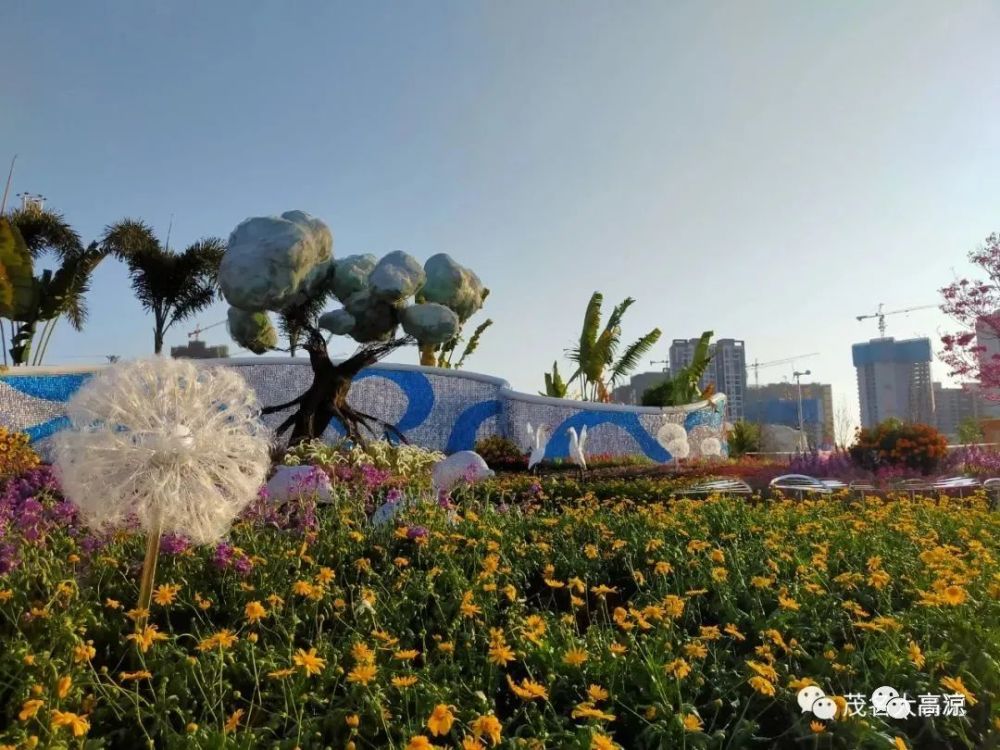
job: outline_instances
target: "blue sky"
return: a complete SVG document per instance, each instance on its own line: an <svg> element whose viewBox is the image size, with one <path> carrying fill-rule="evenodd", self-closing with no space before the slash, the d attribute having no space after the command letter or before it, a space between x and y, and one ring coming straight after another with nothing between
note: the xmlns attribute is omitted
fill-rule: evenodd
<svg viewBox="0 0 1000 750"><path fill-rule="evenodd" d="M819 350L801 363L857 410L850 344L876 335L875 323L854 320L883 301L890 308L938 303L937 289L966 268L965 254L999 226L1000 57L995 54L1000 8L995 2L755 3L452 2L398 3L130 2L52 3L16 0L0 8L7 66L0 83L0 163L19 153L14 189L43 193L90 241L115 219L140 216L164 234L173 215L172 246L228 232L245 217L300 208L324 219L333 229L336 255L404 250L422 259L442 250L474 268L492 290L485 313L495 320L469 368L505 377L520 389L537 390L544 372L576 336L590 292L602 290L609 305L629 295L638 299L624 323L626 340L657 326L663 330L662 359L672 338L697 336L704 329L746 341L749 356L764 361ZM139 355L152 351L151 321L133 300L123 268L109 261L95 279L89 327L80 335L61 324L50 345L50 361L79 364L104 354ZM947 320L934 310L888 319L890 336L937 335ZM171 331L167 345L183 343L190 328L224 319L222 305ZM790 376L791 367L761 370L762 382ZM205 337L215 344L229 339L221 327ZM333 353L353 348L347 340L331 345Z"/></svg>

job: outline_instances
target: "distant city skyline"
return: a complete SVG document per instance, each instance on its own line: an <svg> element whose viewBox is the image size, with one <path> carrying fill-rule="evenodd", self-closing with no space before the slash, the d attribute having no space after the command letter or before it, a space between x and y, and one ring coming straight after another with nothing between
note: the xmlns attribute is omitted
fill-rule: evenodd
<svg viewBox="0 0 1000 750"><path fill-rule="evenodd" d="M63 4L55 24L50 7L16 2L3 10L9 69L0 82L0 171L18 154L13 192L41 193L89 242L122 217L142 218L177 248L205 236L225 236L248 216L302 209L329 223L337 255L405 250L421 260L445 251L472 267L492 291L484 310L471 323L494 319L466 368L508 379L519 391L536 392L555 358L569 372L564 352L578 338L584 307L595 289L611 301L634 297L621 334L627 342L657 326L664 334L649 359L665 359L670 341L709 330L746 341L746 360L772 361L815 350L821 354L800 363L859 414L850 346L878 335L875 321L857 322L858 314L939 303L938 289L969 270L965 255L998 227L1000 176L991 157L1000 151L1000 57L991 55L1000 6L985 0L956 3L893 0L871 5L763 1L748 5L643 2L616 5L461 2L393 5L305 1L291 7L185 0L151 5L109 0L99 6ZM139 311L122 264L108 260L97 270L89 300L90 318L82 335L61 322L52 338L46 362L76 365L152 353L152 320ZM890 318L886 334L900 339L928 336L935 353L950 321L935 308ZM167 332L166 347L185 345L188 331L226 318L221 304ZM243 357L220 327L203 338ZM930 377L948 385L947 370L935 359ZM354 342L333 340L331 353L352 351ZM400 350L392 360L417 363L417 352Z"/></svg>

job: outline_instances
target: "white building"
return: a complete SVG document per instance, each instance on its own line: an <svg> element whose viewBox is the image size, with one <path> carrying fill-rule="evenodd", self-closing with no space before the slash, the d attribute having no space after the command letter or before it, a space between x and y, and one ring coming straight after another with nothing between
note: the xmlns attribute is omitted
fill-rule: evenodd
<svg viewBox="0 0 1000 750"><path fill-rule="evenodd" d="M924 338L897 341L890 337L852 345L852 355L857 374L862 427L871 427L890 418L933 425L935 421L934 394L930 370L932 356L930 339Z"/></svg>
<svg viewBox="0 0 1000 750"><path fill-rule="evenodd" d="M745 399L747 384L747 374L744 341L732 339L720 339L711 343L709 349L712 359L701 379L699 385L703 389L710 383L714 384L717 392L723 393L727 396L726 419L732 423L745 418ZM675 377L681 369L691 364L699 338L675 339L669 348L669 364L671 377Z"/></svg>

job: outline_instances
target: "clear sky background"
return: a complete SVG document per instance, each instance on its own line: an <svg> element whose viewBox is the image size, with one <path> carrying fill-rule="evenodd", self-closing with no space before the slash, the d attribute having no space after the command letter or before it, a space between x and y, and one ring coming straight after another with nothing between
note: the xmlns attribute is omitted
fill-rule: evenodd
<svg viewBox="0 0 1000 750"><path fill-rule="evenodd" d="M172 246L227 233L243 218L300 208L325 220L333 229L336 255L404 250L422 259L442 250L475 269L492 291L484 313L495 320L468 368L505 377L521 390L538 390L544 372L577 337L590 293L603 290L608 306L631 294L637 301L624 322L627 341L658 325L664 334L653 359L664 359L671 339L697 336L703 329L746 341L749 358L766 361L818 350L822 355L798 362L858 412L850 344L878 335L875 323L854 320L884 301L888 309L938 303L938 288L968 269L965 255L1000 225L1000 55L996 54L1000 7L996 2L497 2L342 3L326 2L54 2L10 0L0 7L6 69L0 81L0 164L19 154L13 190L43 193L89 241L118 218L142 217L164 235L173 215ZM96 273L86 331L78 335L62 322L50 345L48 362L82 364L110 353L131 356L152 352L152 322L133 299L123 267L109 260ZM936 309L888 319L890 336L937 335L948 323ZM221 305L169 332L167 345L186 343L188 330L224 319ZM761 370L761 383L790 377L791 366ZM222 326L203 336L211 343L231 343ZM351 342L334 340L332 353L350 351ZM416 362L411 349L394 359Z"/></svg>

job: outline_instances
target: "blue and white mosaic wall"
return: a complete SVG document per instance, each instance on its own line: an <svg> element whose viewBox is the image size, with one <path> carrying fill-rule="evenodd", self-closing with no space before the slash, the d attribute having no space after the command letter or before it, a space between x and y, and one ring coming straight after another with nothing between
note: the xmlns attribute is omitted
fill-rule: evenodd
<svg viewBox="0 0 1000 750"><path fill-rule="evenodd" d="M588 428L587 454L643 454L656 461L671 461L672 455L656 438L667 422L682 426L688 438L688 457L726 450L723 425L726 398L719 394L708 401L684 407L662 409L601 404L534 396L513 391L505 380L476 374L404 365L383 363L364 370L353 383L348 400L355 408L394 424L413 444L449 452L473 448L477 440L492 435L507 436L527 450L529 443L526 425L547 424L552 430L546 453L548 459L568 456L568 428ZM71 371L39 367L0 375L0 426L25 431L44 456L50 436L66 426L64 404L79 387L101 369ZM259 358L200 361L203 366L229 366L242 374L264 405L287 402L308 388L313 375L306 359ZM266 423L274 429L291 411L265 416ZM332 424L325 437L333 439L344 433L338 424Z"/></svg>

